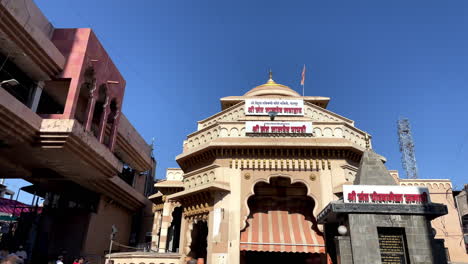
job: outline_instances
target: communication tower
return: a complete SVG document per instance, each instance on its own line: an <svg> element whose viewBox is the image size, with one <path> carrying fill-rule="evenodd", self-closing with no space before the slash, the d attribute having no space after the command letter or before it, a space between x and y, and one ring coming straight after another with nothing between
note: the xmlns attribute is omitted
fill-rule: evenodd
<svg viewBox="0 0 468 264"><path fill-rule="evenodd" d="M409 119L405 118L400 118L397 123L398 125L398 131L400 151L402 154L402 158L401 156L403 167L405 170L407 178L412 179L418 179L418 172L416 160L415 156L414 143L410 127Z"/></svg>

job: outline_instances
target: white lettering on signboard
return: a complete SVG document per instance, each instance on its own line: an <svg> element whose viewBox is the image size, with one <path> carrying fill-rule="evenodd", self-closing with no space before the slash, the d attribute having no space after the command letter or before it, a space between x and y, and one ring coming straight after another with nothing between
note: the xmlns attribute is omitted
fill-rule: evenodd
<svg viewBox="0 0 468 264"><path fill-rule="evenodd" d="M245 99L245 115L268 115L269 112L276 112L278 116L304 116L304 101L297 99Z"/></svg>
<svg viewBox="0 0 468 264"><path fill-rule="evenodd" d="M343 185L343 198L345 203L361 203L384 204L423 204L430 203L429 191L427 187L403 186L368 185Z"/></svg>
<svg viewBox="0 0 468 264"><path fill-rule="evenodd" d="M276 134L280 133L291 134L312 134L312 122L272 122L264 121L266 122L258 121L246 121L246 133L271 133Z"/></svg>

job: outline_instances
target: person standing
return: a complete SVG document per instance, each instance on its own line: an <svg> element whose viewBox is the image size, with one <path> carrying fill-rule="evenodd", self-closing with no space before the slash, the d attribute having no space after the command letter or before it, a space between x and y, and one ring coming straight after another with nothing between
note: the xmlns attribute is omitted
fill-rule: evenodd
<svg viewBox="0 0 468 264"><path fill-rule="evenodd" d="M21 244L18 248L18 249L15 254L20 258L20 261L21 259L23 263L26 262L27 258L27 253L24 249L22 245Z"/></svg>
<svg viewBox="0 0 468 264"><path fill-rule="evenodd" d="M55 263L58 264L64 264L63 261L64 257L61 255L59 256L58 257Z"/></svg>

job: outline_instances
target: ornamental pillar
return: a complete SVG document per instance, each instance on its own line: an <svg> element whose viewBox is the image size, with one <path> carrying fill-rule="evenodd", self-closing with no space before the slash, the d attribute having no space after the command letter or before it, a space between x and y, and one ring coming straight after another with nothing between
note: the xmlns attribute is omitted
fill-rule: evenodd
<svg viewBox="0 0 468 264"><path fill-rule="evenodd" d="M94 84L94 86L89 92L89 97L87 106L86 110L85 115L84 125L85 131L90 131L92 124L94 111L96 103L96 97L95 93L97 86L96 88L96 84Z"/></svg>
<svg viewBox="0 0 468 264"><path fill-rule="evenodd" d="M104 139L107 122L108 117L108 113L110 109L109 104L109 98L110 97L106 96L104 105L101 107L103 107L103 111L101 115L99 129L98 136L97 138L100 143L103 143Z"/></svg>
<svg viewBox="0 0 468 264"><path fill-rule="evenodd" d="M158 251L160 236L160 232L162 219L162 215L163 211L161 210L155 210L154 213L154 217L152 233L151 250L156 251Z"/></svg>
<svg viewBox="0 0 468 264"><path fill-rule="evenodd" d="M166 244L167 242L168 230L172 222L172 213L175 207L175 204L171 202L165 202L164 205L162 213L162 220L160 230L159 241L158 252L163 253L167 252Z"/></svg>
<svg viewBox="0 0 468 264"><path fill-rule="evenodd" d="M113 151L116 139L118 127L118 125L120 117L120 110L116 110L115 114L113 117L113 121L114 119L112 126L109 138L109 144L108 146L111 151Z"/></svg>

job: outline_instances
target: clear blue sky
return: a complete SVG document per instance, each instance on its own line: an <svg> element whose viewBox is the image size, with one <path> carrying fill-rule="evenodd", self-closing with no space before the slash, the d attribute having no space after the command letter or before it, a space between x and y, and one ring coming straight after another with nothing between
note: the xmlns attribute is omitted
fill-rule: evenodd
<svg viewBox="0 0 468 264"><path fill-rule="evenodd" d="M402 172L395 121L401 116L409 117L412 125L419 171L422 178L451 178L457 188L468 182L468 138L467 111L468 87L468 1L372 1L221 1L79 0L35 0L55 27L92 27L127 81L123 111L148 142L155 136L155 154L158 161L157 178L164 177L165 168L177 166L173 158L182 151L182 142L188 134L196 130L196 122L220 111L219 97L241 95L253 87L266 81L268 68L273 69L275 81L299 90L300 73L303 63L307 65L306 95L332 97L328 109L354 120L357 127L372 134L374 150L388 158L387 167Z"/></svg>

